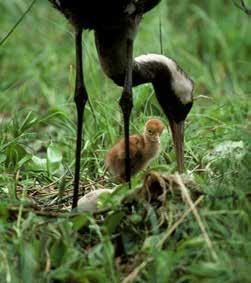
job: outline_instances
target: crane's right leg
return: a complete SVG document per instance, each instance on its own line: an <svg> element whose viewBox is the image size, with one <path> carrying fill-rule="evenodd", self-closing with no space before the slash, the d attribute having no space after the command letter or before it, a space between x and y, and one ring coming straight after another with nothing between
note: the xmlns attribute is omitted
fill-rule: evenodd
<svg viewBox="0 0 251 283"><path fill-rule="evenodd" d="M133 22L124 28L111 30L113 31L103 29L95 31L95 40L100 62L103 69L107 76L111 78L116 84L123 87L123 91L119 103L122 111L124 124L125 146L125 178L129 183L129 187L131 187L130 178L131 176L129 136L129 123L131 111L133 106L132 91L133 50L133 38L132 34L136 33L138 22L133 21ZM131 31L127 32L129 28Z"/></svg>
<svg viewBox="0 0 251 283"><path fill-rule="evenodd" d="M131 111L133 107L132 88L132 73L133 51L133 40L131 39L127 39L126 48L126 62L127 60L126 68L124 84L122 95L119 102L123 115L124 126L125 146L125 177L127 182L129 182L129 188L131 188L131 179L130 181L131 175L130 153L129 136L129 129L130 117Z"/></svg>
<svg viewBox="0 0 251 283"><path fill-rule="evenodd" d="M76 72L75 93L74 98L77 110L77 134L76 145L75 166L74 187L74 191L72 205L72 209L77 207L79 187L80 172L81 150L82 137L83 119L85 105L87 101L88 97L84 82L83 68L82 59L82 29L76 29L75 39L76 51Z"/></svg>

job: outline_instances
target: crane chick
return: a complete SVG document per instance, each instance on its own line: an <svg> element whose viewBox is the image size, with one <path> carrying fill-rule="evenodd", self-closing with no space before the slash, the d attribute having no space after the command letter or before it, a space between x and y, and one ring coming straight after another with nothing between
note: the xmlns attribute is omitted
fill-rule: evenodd
<svg viewBox="0 0 251 283"><path fill-rule="evenodd" d="M159 152L160 148L160 137L165 127L163 123L158 119L149 119L146 123L144 129L143 135L133 135L129 137L130 153L130 158L131 176L136 174L147 166L151 160L157 156ZM107 154L105 160L105 166L119 181L123 182L126 180L125 171L125 141L126 140L122 139L113 146Z"/></svg>

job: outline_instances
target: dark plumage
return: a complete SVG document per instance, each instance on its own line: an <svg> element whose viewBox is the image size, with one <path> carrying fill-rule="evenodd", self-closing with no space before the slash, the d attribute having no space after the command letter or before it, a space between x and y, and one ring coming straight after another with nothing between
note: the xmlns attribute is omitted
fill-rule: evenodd
<svg viewBox="0 0 251 283"><path fill-rule="evenodd" d="M120 26L125 24L128 18L135 15L141 15L145 13L150 10L162 0L94 0L86 2L85 0L48 0L75 26L77 26L83 29L94 29L96 30L100 28L116 28Z"/></svg>
<svg viewBox="0 0 251 283"><path fill-rule="evenodd" d="M81 142L84 107L88 97L84 82L84 75L82 65L82 31L86 29L93 29L95 33L95 40L101 66L106 75L112 79L116 84L123 87L122 95L119 103L123 114L125 134L125 180L130 182L129 130L129 119L133 104L132 99L132 86L149 82L153 85L158 101L169 121L175 147L179 172L183 172L183 157L184 121L192 106L192 101L193 83L177 64L171 59L161 55L151 54L139 56L133 59L133 42L137 33L140 22L144 13L150 10L160 2L160 0L92 0L87 2L83 0L49 0L71 23L75 29L76 59L76 77L75 100L78 116L78 122L76 156L75 179L74 187L73 208L77 206L80 164Z"/></svg>

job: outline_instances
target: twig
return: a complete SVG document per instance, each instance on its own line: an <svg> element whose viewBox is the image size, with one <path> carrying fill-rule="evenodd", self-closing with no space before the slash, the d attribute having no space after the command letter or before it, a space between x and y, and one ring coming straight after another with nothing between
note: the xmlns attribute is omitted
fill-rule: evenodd
<svg viewBox="0 0 251 283"><path fill-rule="evenodd" d="M137 276L142 269L149 263L154 259L152 258L150 258L144 261L133 270L127 277L123 279L122 283L129 283L133 282L133 281Z"/></svg>
<svg viewBox="0 0 251 283"><path fill-rule="evenodd" d="M6 36L4 36L2 40L0 42L0 47L8 38L15 30L25 17L32 8L35 3L38 0L33 0L26 10L20 17L14 25L9 31Z"/></svg>
<svg viewBox="0 0 251 283"><path fill-rule="evenodd" d="M163 44L162 29L162 23L161 18L161 14L160 12L159 19L159 35L160 49L161 54L163 55Z"/></svg>
<svg viewBox="0 0 251 283"><path fill-rule="evenodd" d="M5 252L1 249L0 252L0 256L2 253L2 257L0 257L2 263L6 270L5 273L6 271L6 281L7 283L11 283L11 279L12 279L9 265L8 258Z"/></svg>
<svg viewBox="0 0 251 283"><path fill-rule="evenodd" d="M94 108L90 99L89 97L88 101L88 105L89 103L90 108L94 121L94 127L97 128L97 120Z"/></svg>
<svg viewBox="0 0 251 283"><path fill-rule="evenodd" d="M175 175L177 183L187 202L191 208L197 222L202 232L202 234L209 249L211 253L213 259L217 261L218 257L213 247L213 245L211 239L210 239L205 227L199 214L197 209L194 204L189 194L188 190L184 184L183 183L179 174L176 173Z"/></svg>
<svg viewBox="0 0 251 283"><path fill-rule="evenodd" d="M237 7L245 13L250 16L251 14L251 9L247 7L244 1L245 0L240 0L240 2L235 1L237 0L232 0L235 6Z"/></svg>
<svg viewBox="0 0 251 283"><path fill-rule="evenodd" d="M46 257L46 261L44 273L46 273L50 272L51 268L51 260L50 255L46 246L45 253Z"/></svg>
<svg viewBox="0 0 251 283"><path fill-rule="evenodd" d="M200 196L192 205L189 209L187 209L185 213L176 221L172 227L168 229L166 233L160 241L158 242L157 247L158 248L162 248L162 247L164 243L167 239L177 228L183 221L195 208L204 198L204 196Z"/></svg>
<svg viewBox="0 0 251 283"><path fill-rule="evenodd" d="M36 214L36 215L48 217L53 218L69 216L69 215L68 211L57 212L45 211L36 210L28 208L26 208L22 207L22 213L27 212L25 213L32 212ZM14 212L19 212L20 210L20 206L10 206L9 205L8 210ZM68 214L65 214L66 213Z"/></svg>
<svg viewBox="0 0 251 283"><path fill-rule="evenodd" d="M192 99L195 100L202 99L213 100L213 98L205 95L198 95Z"/></svg>
<svg viewBox="0 0 251 283"><path fill-rule="evenodd" d="M157 248L161 248L164 243L166 240L172 233L183 221L191 212L203 199L205 197L201 196L195 201L195 202L181 217L167 232L157 245ZM129 283L133 282L143 268L145 268L147 264L151 262L154 259L152 258L148 258L148 259L144 261L133 270L122 282L123 283Z"/></svg>

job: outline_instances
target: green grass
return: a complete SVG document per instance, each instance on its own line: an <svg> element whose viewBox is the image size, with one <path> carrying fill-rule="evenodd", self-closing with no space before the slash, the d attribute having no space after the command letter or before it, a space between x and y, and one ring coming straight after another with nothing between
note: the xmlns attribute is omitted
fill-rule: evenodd
<svg viewBox="0 0 251 283"><path fill-rule="evenodd" d="M17 29L0 49L0 261L0 282L119 282L139 267L135 282L182 282L225 283L250 282L251 242L250 236L251 140L251 118L250 105L251 74L250 53L251 47L250 18L234 6L231 1L209 1L187 0L179 1L163 0L160 6L145 16L135 43L135 54L160 53L159 32L159 20L161 16L164 54L175 59L193 79L195 84L195 103L186 123L186 148L185 157L187 172L192 175L200 191L205 196L198 210L219 259L212 258L197 222L191 213L175 230L160 249L155 245L188 207L182 200L169 197L164 210L167 218L161 225L161 215L154 206L137 203L132 207L126 207L116 204L110 212L96 218L86 214L73 216L61 213L56 217L52 217L70 204L74 163L76 110L73 102L74 82L74 41L72 29L60 15L52 9L46 1L39 1ZM107 150L122 134L121 116L118 104L121 90L105 77L99 66L92 33L84 34L84 62L89 101L85 114L85 143L81 166L81 183L88 191L101 185L104 168L104 156ZM140 132L146 120L153 115L167 121L157 104L150 84L134 88L134 109L132 115L131 132ZM27 6L30 1L18 0L9 1L5 0L0 2L0 37L4 36ZM175 172L175 156L170 137L167 132L164 137L162 155L150 166L170 174ZM133 179L135 184L142 182L142 174ZM105 186L116 186L106 177ZM41 214L49 210L50 217ZM90 103L96 111L93 115ZM224 198L227 194L234 197ZM217 147L222 146L217 153Z"/></svg>

